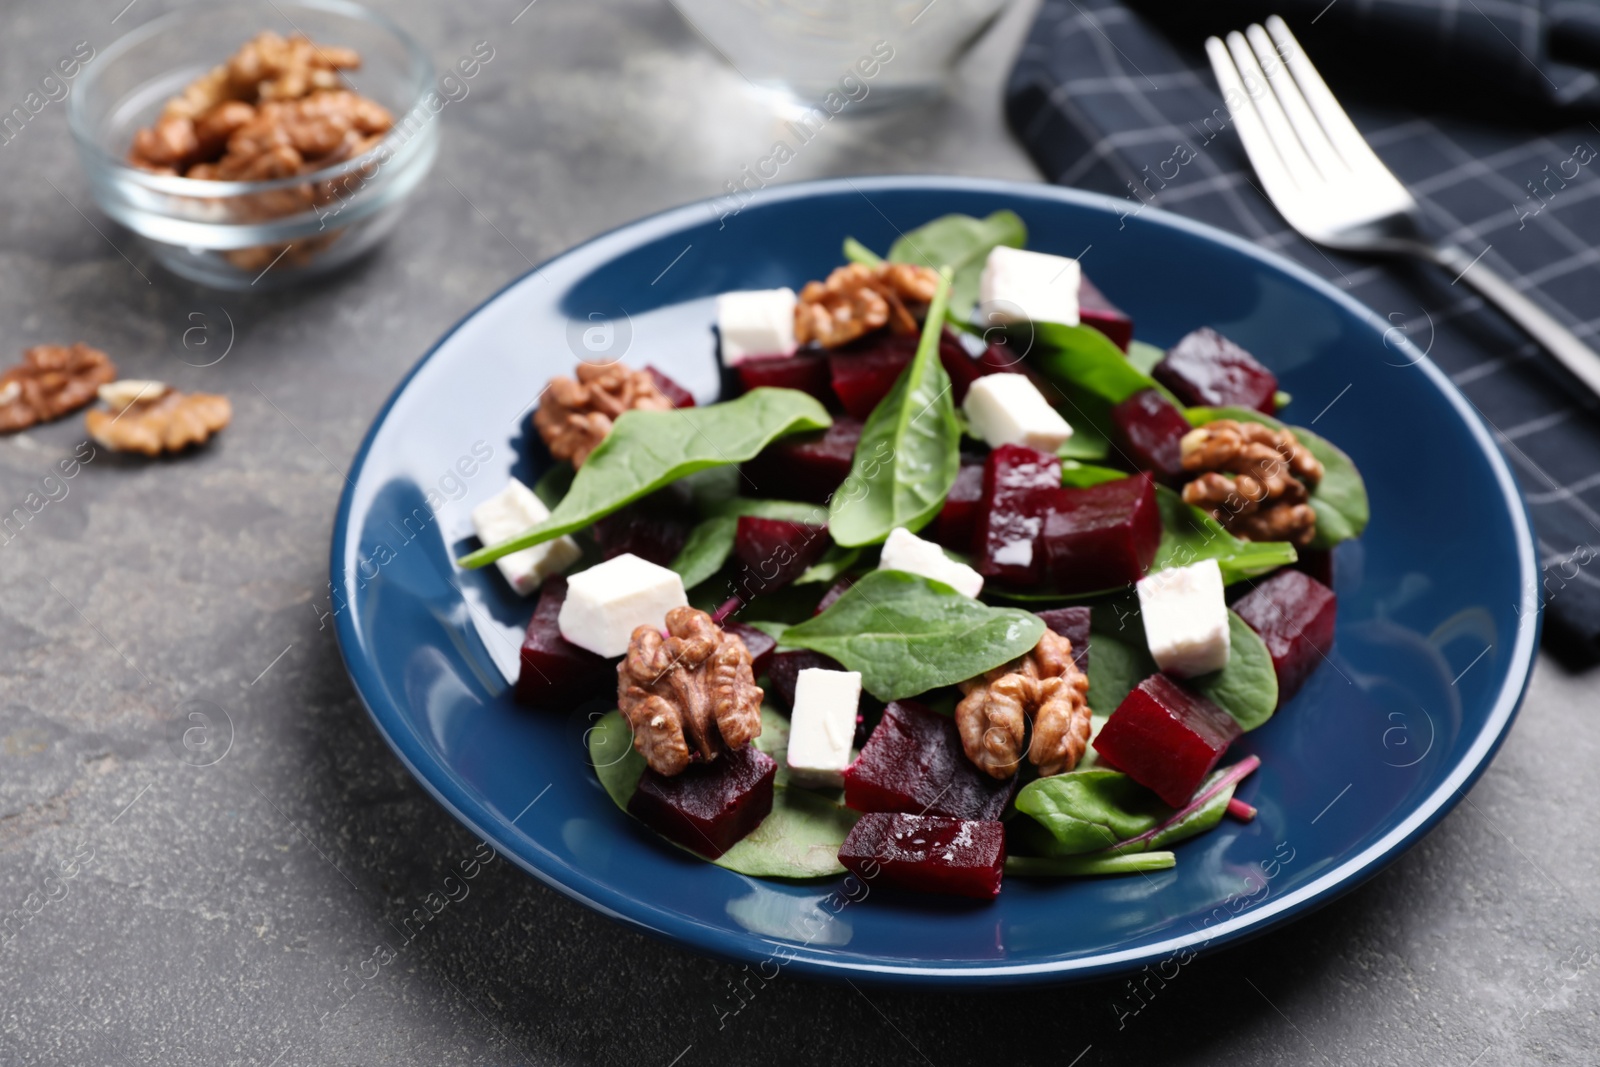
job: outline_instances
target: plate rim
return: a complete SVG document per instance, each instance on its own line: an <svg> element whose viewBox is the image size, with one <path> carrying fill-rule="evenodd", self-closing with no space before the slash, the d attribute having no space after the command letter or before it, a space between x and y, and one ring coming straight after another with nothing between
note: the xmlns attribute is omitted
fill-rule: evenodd
<svg viewBox="0 0 1600 1067"><path fill-rule="evenodd" d="M388 716L403 726L395 707L376 708L368 693L380 691L372 664L355 654L361 646L353 610L335 614L335 636L346 672L379 733L412 776L461 824L545 885L613 920L695 951L741 962L758 962L782 947L797 971L817 977L948 988L1074 982L1113 977L1187 950L1205 954L1271 931L1354 890L1407 851L1451 811L1491 763L1516 718L1529 685L1543 627L1543 603L1537 595L1537 559L1530 513L1509 466L1476 408L1425 353L1401 336L1398 345L1451 405L1485 455L1513 523L1522 603L1507 676L1477 737L1440 784L1426 794L1388 834L1295 891L1201 931L1187 932L1150 945L1059 960L1000 964L953 961L939 965L839 959L805 946L787 946L755 934L712 926L657 907L551 855L535 838L511 825L468 794L446 765L427 759L444 773L441 782L423 771L410 729L390 729ZM633 230L646 241L677 229L716 205L714 197L665 209L606 229L517 274L452 324L401 378L374 416L352 458L334 519L329 568L330 587L348 604L354 603L349 576L341 572L356 487L378 433L414 378L467 323L513 288L558 261ZM744 207L768 205L851 191L870 201L869 191L983 192L1035 201L1052 200L1103 212L1118 213L1122 201L1109 195L1046 183L931 175L884 175L824 179L767 186ZM1300 283L1358 317L1381 324L1376 312L1290 259L1216 227L1148 206L1139 216L1233 250ZM511 830L547 859L544 867L502 845Z"/></svg>

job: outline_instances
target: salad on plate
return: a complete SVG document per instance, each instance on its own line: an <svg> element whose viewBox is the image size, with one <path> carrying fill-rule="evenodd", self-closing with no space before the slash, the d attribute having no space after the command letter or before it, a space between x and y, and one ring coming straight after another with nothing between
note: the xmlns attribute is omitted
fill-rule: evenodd
<svg viewBox="0 0 1600 1067"><path fill-rule="evenodd" d="M552 460L534 487L514 480L471 514L482 547L459 562L470 569L493 563L513 591L534 600L514 693L535 711L605 700L586 744L600 786L631 818L693 855L746 875L797 880L853 874L905 890L993 900L1006 877L1058 878L1126 874L1174 866L1174 844L1256 811L1236 793L1261 762L1235 745L1290 700L1333 649L1336 610L1331 549L1361 534L1369 513L1360 474L1337 446L1277 417L1290 402L1272 372L1241 346L1203 323L1166 350L1134 339L1134 322L1090 283L1076 259L1027 249L1024 221L1004 210L984 218L947 215L904 234L882 255L845 236L842 266L800 288L722 293L708 346L723 367L723 399L705 406L656 368L587 362L548 383L532 421Z"/></svg>

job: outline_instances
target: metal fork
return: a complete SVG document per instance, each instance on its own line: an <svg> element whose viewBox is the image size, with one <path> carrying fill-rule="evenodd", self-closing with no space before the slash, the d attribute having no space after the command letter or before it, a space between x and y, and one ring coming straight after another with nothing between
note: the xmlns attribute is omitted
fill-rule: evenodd
<svg viewBox="0 0 1600 1067"><path fill-rule="evenodd" d="M1272 15L1261 25L1206 41L1206 50L1238 134L1269 198L1293 228L1314 243L1350 252L1413 256L1435 263L1456 275L1452 284L1464 281L1541 344L1593 392L1600 396L1600 355L1536 303L1459 246L1439 243L1422 234L1415 199L1380 160L1346 115L1281 18Z"/></svg>

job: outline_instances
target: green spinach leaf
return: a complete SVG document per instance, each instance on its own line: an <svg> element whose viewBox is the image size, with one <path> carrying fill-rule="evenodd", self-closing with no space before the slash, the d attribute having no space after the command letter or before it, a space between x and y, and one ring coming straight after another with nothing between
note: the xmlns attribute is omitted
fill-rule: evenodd
<svg viewBox="0 0 1600 1067"><path fill-rule="evenodd" d="M1165 358L1166 352L1156 346L1134 339L1130 343L1126 356L1128 361L1145 374L1151 375L1155 366Z"/></svg>
<svg viewBox="0 0 1600 1067"><path fill-rule="evenodd" d="M1121 853L1130 853L1162 848L1213 829L1220 823L1235 792L1235 785L1230 783L1218 788L1214 787L1220 772L1211 776L1200 791L1202 801L1186 809L1141 839L1118 846L1114 851Z"/></svg>
<svg viewBox="0 0 1600 1067"><path fill-rule="evenodd" d="M1111 468L1086 464L1072 460L1067 460L1062 463L1061 484L1067 487L1087 487L1128 477L1128 472Z"/></svg>
<svg viewBox="0 0 1600 1067"><path fill-rule="evenodd" d="M843 243L843 255L847 261L875 268L885 262L882 258L855 238L847 236Z"/></svg>
<svg viewBox="0 0 1600 1067"><path fill-rule="evenodd" d="M811 649L839 660L847 669L861 672L864 688L881 700L902 699L971 678L1029 651L1039 640L1045 624L1034 614L1017 609L989 607L940 583L900 571L876 570L867 573L822 614L788 628L781 637L785 646Z"/></svg>
<svg viewBox="0 0 1600 1067"><path fill-rule="evenodd" d="M679 554L668 566L680 574L687 590L716 575L733 551L739 516L752 516L820 525L826 522L826 514L821 505L797 502L737 498L714 506L708 509L713 513L693 527Z"/></svg>
<svg viewBox="0 0 1600 1067"><path fill-rule="evenodd" d="M1053 840L1051 854L1073 854L1103 850L1155 828L1171 811L1152 793L1122 772L1103 769L1079 770L1034 780L1019 791L1014 802L1017 810L1034 818L1049 831Z"/></svg>
<svg viewBox="0 0 1600 1067"><path fill-rule="evenodd" d="M792 432L825 429L832 421L818 400L792 389L757 388L732 401L700 407L660 411L631 410L624 413L575 476L569 491L544 522L508 541L480 549L457 561L465 568L478 568L513 552L577 531L639 498L697 471L750 460L772 441Z"/></svg>
<svg viewBox="0 0 1600 1067"><path fill-rule="evenodd" d="M1329 548L1343 541L1359 537L1369 520L1369 502L1363 480L1349 456L1325 439L1303 427L1289 426L1301 443L1324 465L1323 481L1310 493L1309 502L1317 514L1317 526L1312 548ZM1257 411L1238 408L1214 408L1197 407L1186 410L1191 425L1200 426L1221 418L1255 422L1279 428L1286 427L1281 421Z"/></svg>
<svg viewBox="0 0 1600 1067"><path fill-rule="evenodd" d="M1091 612L1092 648L1089 671L1089 705L1094 712L1109 716L1137 684L1158 670L1149 654L1136 600L1125 598L1095 607ZM1263 641L1240 617L1229 610L1230 654L1228 664L1220 671L1184 680L1183 684L1208 698L1235 718L1245 732L1256 728L1270 719L1278 703L1278 685L1271 658Z"/></svg>
<svg viewBox="0 0 1600 1067"><path fill-rule="evenodd" d="M779 767L772 811L757 829L712 863L743 874L764 877L817 878L844 873L836 854L859 815L820 794L787 785L786 757L788 721L773 709L762 708L763 731L754 743L778 761ZM607 795L624 811L645 768L644 759L632 748L630 728L619 710L604 715L587 733L591 762Z"/></svg>
<svg viewBox="0 0 1600 1067"><path fill-rule="evenodd" d="M1260 636L1241 618L1230 610L1229 615L1230 647L1229 663L1222 670L1188 680L1188 684L1234 716L1244 731L1253 730L1266 722L1277 708L1279 695L1277 678L1270 654Z"/></svg>
<svg viewBox="0 0 1600 1067"><path fill-rule="evenodd" d="M1153 660L1149 657L1142 627L1137 615L1137 602L1124 598L1091 608L1091 653L1088 672L1088 701L1092 712L1099 716L1110 716L1138 683L1156 671Z"/></svg>
<svg viewBox="0 0 1600 1067"><path fill-rule="evenodd" d="M1156 491L1162 526L1162 537L1149 572L1187 565L1206 559L1215 559L1219 564L1225 585L1264 574L1298 560L1294 545L1287 542L1252 542L1236 538L1202 510L1186 503L1176 491L1158 484Z"/></svg>
<svg viewBox="0 0 1600 1067"><path fill-rule="evenodd" d="M863 554L863 550L859 548L843 548L837 545L832 545L824 553L823 557L803 572L795 581L794 585L802 585L833 582L846 572L857 565Z"/></svg>
<svg viewBox="0 0 1600 1067"><path fill-rule="evenodd" d="M1135 837L1121 842L1109 851L1119 854L1133 853L1166 847L1214 828L1223 818L1239 783L1261 765L1259 757L1252 755L1226 768L1215 771L1207 777L1186 806L1169 814L1161 823Z"/></svg>
<svg viewBox="0 0 1600 1067"><path fill-rule="evenodd" d="M1030 323L1013 328L1020 333L1033 330L1033 343L1029 361L1051 380L1060 384L1077 386L1115 404L1142 390L1155 388L1170 398L1170 393L1137 365L1100 331L1088 325L1069 326L1050 323ZM1066 417L1077 428L1069 412Z"/></svg>
<svg viewBox="0 0 1600 1067"><path fill-rule="evenodd" d="M1175 810L1123 773L1101 769L1076 771L1032 781L1017 794L1016 810L1032 817L1049 834L1045 838L1033 832L1019 835L1023 842L1046 857L1137 854L1160 850L1214 828L1223 817L1239 782L1259 766L1259 758L1253 756L1209 775L1188 805Z"/></svg>
<svg viewBox="0 0 1600 1067"><path fill-rule="evenodd" d="M912 263L937 269L947 266L954 272L949 308L952 318L965 321L978 301L980 276L990 251L998 245L1023 248L1027 236L1026 225L1013 211L1000 210L982 219L958 214L942 216L901 235L892 245L887 258L892 262ZM943 313L936 317L930 312L929 321L941 322Z"/></svg>
<svg viewBox="0 0 1600 1067"><path fill-rule="evenodd" d="M783 635L792 624L779 621L751 620L742 620L748 625L765 633L776 641L781 642Z"/></svg>
<svg viewBox="0 0 1600 1067"><path fill-rule="evenodd" d="M570 464L562 461L556 461L536 482L532 488L535 495L546 508L553 508L557 506L569 490L575 475L575 471Z"/></svg>
<svg viewBox="0 0 1600 1067"><path fill-rule="evenodd" d="M1057 456L1065 460L1096 460L1105 458L1110 453L1110 442L1105 432L1090 420L1083 417L1081 412L1075 412L1068 406L1057 404L1073 429L1073 433L1057 450Z"/></svg>
<svg viewBox="0 0 1600 1067"><path fill-rule="evenodd" d="M852 462L852 470L831 500L828 519L831 538L841 546L854 547L882 542L895 527L903 526L914 532L936 517L958 473L960 436L949 378L937 356L943 313L949 290L949 274L946 270L930 307L916 356L865 422Z"/></svg>
<svg viewBox="0 0 1600 1067"><path fill-rule="evenodd" d="M1008 856L1004 867L1005 875L1047 877L1080 877L1140 873L1172 868L1176 862L1175 855L1169 851L1147 851L1127 854L1093 854L1052 857Z"/></svg>

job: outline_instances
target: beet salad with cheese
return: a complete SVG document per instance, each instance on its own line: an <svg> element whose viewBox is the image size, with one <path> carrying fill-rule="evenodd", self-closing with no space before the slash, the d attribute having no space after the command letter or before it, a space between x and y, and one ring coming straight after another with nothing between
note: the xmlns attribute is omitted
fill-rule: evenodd
<svg viewBox="0 0 1600 1067"><path fill-rule="evenodd" d="M535 486L514 480L471 512L481 547L458 562L467 569L489 565L532 606L514 694L535 715L598 707L584 742L600 786L641 833L740 874L791 880L853 875L878 887L992 900L1008 878L1102 877L1169 868L1183 859L1178 842L1255 814L1247 736L1285 706L1333 653L1336 613L1332 548L1363 533L1369 510L1361 475L1335 444L1279 418L1291 400L1258 356L1203 322L1165 350L1135 339L1135 322L1090 282L1077 259L1028 248L1025 221L1004 210L984 218L946 215L904 234L880 254L844 234L841 266L798 287L721 293L705 352L723 368L721 397L704 404L654 367L585 362L547 384L531 421L551 458Z"/></svg>

